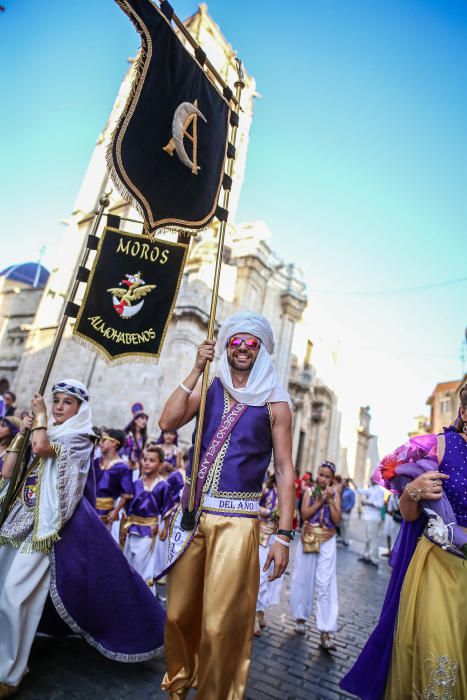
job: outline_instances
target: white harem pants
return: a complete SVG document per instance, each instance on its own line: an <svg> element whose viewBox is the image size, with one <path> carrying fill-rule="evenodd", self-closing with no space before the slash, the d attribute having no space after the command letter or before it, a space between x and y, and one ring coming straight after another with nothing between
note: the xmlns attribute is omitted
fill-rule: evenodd
<svg viewBox="0 0 467 700"><path fill-rule="evenodd" d="M335 632L337 628L338 605L336 571L336 536L321 544L319 553L304 553L301 541L298 542L295 558L290 593L290 607L292 617L297 620L306 620L312 615L314 593L316 588L316 615L317 629L321 632Z"/></svg>
<svg viewBox="0 0 467 700"><path fill-rule="evenodd" d="M127 535L124 548L124 554L129 563L140 575L146 582L154 577L154 565L155 561L154 556L155 542L155 538L151 537L142 536L131 533Z"/></svg>
<svg viewBox="0 0 467 700"><path fill-rule="evenodd" d="M50 563L48 555L40 552L24 553L10 545L0 545L0 682L13 686L18 686L27 671L27 663L31 647L39 624L50 586Z"/></svg>

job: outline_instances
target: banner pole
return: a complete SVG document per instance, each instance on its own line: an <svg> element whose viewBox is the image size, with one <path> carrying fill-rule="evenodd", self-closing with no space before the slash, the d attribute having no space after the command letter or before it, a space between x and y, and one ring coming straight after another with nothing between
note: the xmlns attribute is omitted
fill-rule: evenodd
<svg viewBox="0 0 467 700"><path fill-rule="evenodd" d="M201 48L200 46L196 41L190 32L186 27L184 23L172 10L171 19L180 32L195 51ZM228 88L228 85L208 58L205 56L204 64L205 64L211 74L223 89ZM240 110L240 93L237 91L236 95L231 98L237 110ZM164 4L164 0L158 0L161 7L161 11L165 14L163 8ZM240 63L239 59L235 60ZM243 76L239 79L243 80ZM238 85L235 82L235 87ZM242 90L244 85L243 83Z"/></svg>
<svg viewBox="0 0 467 700"><path fill-rule="evenodd" d="M18 485L20 484L25 456L29 441L31 431L27 430L19 453L18 454L8 488L0 509L0 527L2 526L8 514L11 505L17 494ZM77 292L80 283L79 279L75 279L61 322L58 328L50 355L39 389L39 393L43 395L47 385L69 317L67 313L68 304L73 302ZM109 194L106 193L99 198L99 208L90 235L95 236L98 230L105 208L110 204ZM81 261L81 268L86 266L90 253L90 249L87 246Z"/></svg>
<svg viewBox="0 0 467 700"><path fill-rule="evenodd" d="M195 493L198 474L201 443L210 370L210 363L208 362L203 371L200 403L197 421L197 427L195 437L188 506L182 515L181 526L183 530L194 530L196 515L194 508ZM227 221L221 221L220 225L213 286L208 326L207 339L212 340L214 335L218 296ZM237 63L238 79L235 83L236 93L236 114L240 112L240 105L241 91L245 86L241 61L236 59ZM230 195L230 189L225 189L223 195L222 207L228 210ZM238 124L233 124L229 141L235 146L237 134ZM230 158L227 165L227 176L232 177L235 158Z"/></svg>

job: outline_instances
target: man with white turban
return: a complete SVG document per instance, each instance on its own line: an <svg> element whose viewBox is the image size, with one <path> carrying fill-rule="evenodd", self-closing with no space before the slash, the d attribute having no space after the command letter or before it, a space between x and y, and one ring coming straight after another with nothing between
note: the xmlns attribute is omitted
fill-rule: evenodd
<svg viewBox="0 0 467 700"><path fill-rule="evenodd" d="M167 623L165 633L165 647L167 670L162 686L172 698L185 698L192 687L197 687L197 697L203 700L240 700L244 695L249 669L259 578L259 501L264 477L273 453L276 474L280 516L278 533L269 551L264 570L274 567L271 580L281 577L287 567L294 506L294 471L291 453L291 412L289 395L278 382L271 358L274 348L272 328L266 318L253 312L240 312L226 319L218 333L218 344L222 353L217 372L208 389L201 441L199 472L195 494L196 523L193 531L185 532L180 527L183 506L187 501L189 485L185 485L184 497L172 523L169 539ZM206 364L215 358L215 341L205 340L199 347L193 369L168 399L159 420L162 430L177 430L198 415L201 396L200 379ZM192 456L186 478L189 483Z"/></svg>

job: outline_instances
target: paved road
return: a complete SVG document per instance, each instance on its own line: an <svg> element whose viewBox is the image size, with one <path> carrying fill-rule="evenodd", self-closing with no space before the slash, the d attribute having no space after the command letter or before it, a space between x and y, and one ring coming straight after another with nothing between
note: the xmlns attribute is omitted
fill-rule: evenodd
<svg viewBox="0 0 467 700"><path fill-rule="evenodd" d="M307 625L306 635L302 637L293 633L293 621L289 618L287 602L290 574L286 574L281 604L267 613L268 626L262 637L255 640L246 700L293 700L297 699L318 700L334 700L351 697L339 689L338 682L352 664L377 619L391 571L383 558L378 570L356 561L363 547L362 539L363 531L361 522L355 521L352 528L353 540L349 548L338 546L339 630L336 636L337 651L327 653L320 650L313 618ZM30 660L30 672L23 682L19 700L56 700L68 698L87 700L104 696L110 700L166 699L167 695L160 690L160 683L164 670L163 658L140 664L121 664L107 660L80 639L72 638L60 642L42 638L35 641Z"/></svg>

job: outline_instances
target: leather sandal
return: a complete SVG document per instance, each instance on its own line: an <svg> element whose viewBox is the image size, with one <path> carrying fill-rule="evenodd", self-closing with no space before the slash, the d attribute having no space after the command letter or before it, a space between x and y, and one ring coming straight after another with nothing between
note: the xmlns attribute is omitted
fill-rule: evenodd
<svg viewBox="0 0 467 700"><path fill-rule="evenodd" d="M336 650L337 648L332 640L329 635L329 633L321 633L320 641L320 645L323 649L327 651Z"/></svg>

